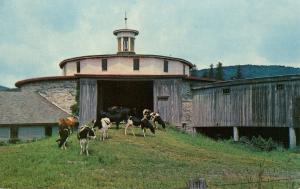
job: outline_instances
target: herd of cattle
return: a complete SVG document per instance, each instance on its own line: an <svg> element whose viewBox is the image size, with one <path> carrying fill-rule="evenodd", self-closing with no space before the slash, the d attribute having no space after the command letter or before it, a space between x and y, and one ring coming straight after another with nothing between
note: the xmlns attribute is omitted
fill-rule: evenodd
<svg viewBox="0 0 300 189"><path fill-rule="evenodd" d="M144 138L146 135L146 129L148 129L154 134L157 127L157 123L161 125L165 130L165 123L157 112L153 112L148 109L144 109L142 113L142 118L138 118L137 114L135 109L131 110L129 108L118 106L114 106L110 108L109 107L107 112L101 111L99 116L96 120L92 120L88 123L80 126L78 130L77 137L79 141L81 150L80 149L80 154L85 153L89 156L88 147L88 141L91 139L96 139L99 132L99 139L103 140L108 137L108 131L111 126L113 121L116 125L116 128L119 129L119 125L122 121L126 123L125 128L125 135L127 135L127 130L131 129L132 134L135 135L133 127L140 127L142 130ZM76 124L77 120L73 117L69 117L67 118L62 118L58 120L59 128L59 137L56 141L60 149L66 149L66 144L67 140Z"/></svg>

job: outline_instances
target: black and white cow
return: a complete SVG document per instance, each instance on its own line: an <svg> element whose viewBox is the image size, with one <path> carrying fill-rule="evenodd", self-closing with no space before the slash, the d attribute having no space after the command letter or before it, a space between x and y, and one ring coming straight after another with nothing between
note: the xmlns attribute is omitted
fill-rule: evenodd
<svg viewBox="0 0 300 189"><path fill-rule="evenodd" d="M66 144L67 140L70 135L71 131L70 130L67 126L59 126L59 132L58 130L59 136L60 138L55 141L58 143L58 147L64 150L66 150Z"/></svg>
<svg viewBox="0 0 300 189"><path fill-rule="evenodd" d="M119 125L121 121L127 122L128 116L129 118L130 109L125 107L119 106L115 106L108 108L108 112L102 111L101 111L100 115L100 119L105 117L109 118L111 122L115 122L116 124L116 128L119 129Z"/></svg>
<svg viewBox="0 0 300 189"><path fill-rule="evenodd" d="M146 129L150 129L150 130L154 135L155 133L155 129L154 127L150 121L147 117L143 117L145 118L141 119L141 129L143 130L143 134L145 138Z"/></svg>
<svg viewBox="0 0 300 189"><path fill-rule="evenodd" d="M90 139L95 139L96 137L96 135L94 129L89 127L85 125L83 127L82 125L79 129L77 136L79 140L81 150L80 151L81 156L83 152L86 152L87 157L89 155L88 148L88 143Z"/></svg>
<svg viewBox="0 0 300 189"><path fill-rule="evenodd" d="M150 129L150 130L154 135L155 133L155 129L149 119L148 120L146 116L145 115L143 119L140 119L134 116L130 116L125 127L125 135L127 135L127 129L130 128L131 128L131 130L134 136L135 136L135 134L133 130L134 126L138 127L140 126L143 132L144 137L145 137L146 129Z"/></svg>
<svg viewBox="0 0 300 189"><path fill-rule="evenodd" d="M157 122L159 124L165 129L165 122L164 122L159 114L160 113L153 112L149 115L151 115L151 119L153 123L155 128L157 128L156 123Z"/></svg>
<svg viewBox="0 0 300 189"><path fill-rule="evenodd" d="M141 124L141 119L138 118L134 116L129 116L129 117L126 124L125 129L125 135L127 135L127 129L130 128L131 128L132 133L135 137L134 129L134 126L139 127Z"/></svg>

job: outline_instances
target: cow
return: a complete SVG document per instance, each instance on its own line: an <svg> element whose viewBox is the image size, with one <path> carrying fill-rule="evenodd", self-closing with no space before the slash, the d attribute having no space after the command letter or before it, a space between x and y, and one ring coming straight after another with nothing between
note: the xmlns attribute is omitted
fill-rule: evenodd
<svg viewBox="0 0 300 189"><path fill-rule="evenodd" d="M100 119L105 117L109 118L111 122L115 122L116 124L116 128L119 129L119 126L120 122L125 121L126 123L129 116L130 110L130 109L125 107L119 106L115 106L108 108L108 112L102 111L100 113Z"/></svg>
<svg viewBox="0 0 300 189"><path fill-rule="evenodd" d="M61 118L58 120L59 130L58 128L58 133L60 138L55 141L58 143L58 147L64 150L66 150L66 144L67 140L71 133L71 128L73 128L74 127L76 123L76 119L73 117L69 117L65 118Z"/></svg>
<svg viewBox="0 0 300 189"><path fill-rule="evenodd" d="M129 117L126 124L125 129L125 135L127 135L127 129L130 128L131 128L132 133L135 137L135 135L133 127L136 126L137 126L137 127L141 125L141 120L138 118L134 116L129 116Z"/></svg>
<svg viewBox="0 0 300 189"><path fill-rule="evenodd" d="M147 128L151 130L150 131L154 134L155 134L155 129L153 125L152 125L150 121L147 117L143 117L143 119L141 119L141 128L143 131L144 138L145 136L146 130Z"/></svg>
<svg viewBox="0 0 300 189"><path fill-rule="evenodd" d="M149 109L144 109L143 112L143 116L147 118L149 121L151 117L150 113L151 115L151 110Z"/></svg>
<svg viewBox="0 0 300 189"><path fill-rule="evenodd" d="M103 140L106 138L107 140L108 136L108 130L111 126L112 125L110 119L106 117L107 118L102 118L101 120L101 124L102 126L99 130L101 134L101 140L105 141Z"/></svg>
<svg viewBox="0 0 300 189"><path fill-rule="evenodd" d="M140 119L134 116L130 116L125 127L125 135L127 135L127 129L130 128L131 128L131 130L134 136L135 136L135 134L133 130L134 125L135 126L138 127L140 126L143 132L143 136L145 137L146 129L150 129L150 130L154 135L155 133L155 129L150 121L146 116L142 119Z"/></svg>
<svg viewBox="0 0 300 189"><path fill-rule="evenodd" d="M66 126L59 126L59 136L60 138L55 141L58 143L58 147L62 149L62 150L66 150L66 144L67 140L71 133L69 128Z"/></svg>
<svg viewBox="0 0 300 189"><path fill-rule="evenodd" d="M74 117L68 117L66 118L60 118L58 121L59 126L65 126L69 128L71 132L72 130L73 132L73 130L77 122L77 119Z"/></svg>
<svg viewBox="0 0 300 189"><path fill-rule="evenodd" d="M78 132L77 137L79 140L81 151L80 149L80 154L81 156L83 152L86 152L86 155L89 156L88 147L88 141L91 139L95 139L96 137L96 135L94 129L86 125L80 127Z"/></svg>
<svg viewBox="0 0 300 189"><path fill-rule="evenodd" d="M155 128L157 128L156 123L156 122L162 126L164 130L165 128L165 122L162 120L160 115L158 114L160 113L153 112L149 115L151 115L151 119L153 123Z"/></svg>

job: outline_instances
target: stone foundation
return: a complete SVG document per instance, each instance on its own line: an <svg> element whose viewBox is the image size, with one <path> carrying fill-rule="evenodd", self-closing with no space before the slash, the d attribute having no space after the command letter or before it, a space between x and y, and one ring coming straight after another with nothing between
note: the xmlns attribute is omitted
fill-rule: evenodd
<svg viewBox="0 0 300 189"><path fill-rule="evenodd" d="M42 96L58 107L66 112L71 114L71 112L70 107L75 103L76 89L77 80L58 80L54 81L42 81L25 84L20 87L22 91L26 91L37 92Z"/></svg>

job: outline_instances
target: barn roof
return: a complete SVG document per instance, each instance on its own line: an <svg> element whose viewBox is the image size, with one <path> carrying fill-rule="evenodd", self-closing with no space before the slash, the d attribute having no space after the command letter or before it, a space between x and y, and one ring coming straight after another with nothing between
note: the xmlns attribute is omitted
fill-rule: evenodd
<svg viewBox="0 0 300 189"><path fill-rule="evenodd" d="M64 117L70 116L69 114L63 111L38 94L34 92L0 92L0 125L6 125L31 124L35 125L36 124L43 124L56 123L59 118Z"/></svg>

